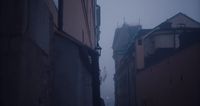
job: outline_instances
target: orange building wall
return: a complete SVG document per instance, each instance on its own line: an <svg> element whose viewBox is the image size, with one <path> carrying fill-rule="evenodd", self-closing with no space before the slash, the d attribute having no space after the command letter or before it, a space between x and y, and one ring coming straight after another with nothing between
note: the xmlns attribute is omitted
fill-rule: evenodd
<svg viewBox="0 0 200 106"><path fill-rule="evenodd" d="M198 44L185 49L184 49L170 57L152 66L141 71L136 74L136 90L137 102L138 106L199 106L200 104L200 50L200 44Z"/></svg>

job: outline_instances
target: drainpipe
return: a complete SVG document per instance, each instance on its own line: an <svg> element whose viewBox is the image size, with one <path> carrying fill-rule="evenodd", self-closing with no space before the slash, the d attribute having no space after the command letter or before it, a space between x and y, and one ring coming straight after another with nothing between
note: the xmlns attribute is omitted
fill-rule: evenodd
<svg viewBox="0 0 200 106"><path fill-rule="evenodd" d="M58 27L59 31L63 31L63 0L58 0Z"/></svg>
<svg viewBox="0 0 200 106"><path fill-rule="evenodd" d="M91 52L92 66L92 80L93 94L93 106L101 106L100 90L100 83L99 74L100 76L99 71L99 54L97 52L93 52L92 54Z"/></svg>

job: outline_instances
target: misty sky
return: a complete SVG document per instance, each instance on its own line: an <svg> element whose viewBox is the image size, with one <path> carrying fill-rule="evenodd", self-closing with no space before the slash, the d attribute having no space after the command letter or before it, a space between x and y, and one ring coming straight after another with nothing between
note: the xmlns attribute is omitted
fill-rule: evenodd
<svg viewBox="0 0 200 106"><path fill-rule="evenodd" d="M114 32L116 28L121 26L124 22L125 21L126 23L134 25L139 24L139 20L143 28L152 28L164 21L173 16L179 12L181 12L194 19L200 22L200 0L98 0L98 3L101 7L101 35L100 44L103 49L102 50L102 54L100 60L100 67L102 71L104 66L106 67L107 76L108 75L106 80L102 83L101 90L102 97L108 100L105 100L105 102L109 101L112 102L112 98L114 97L114 87L113 76L115 71L114 66L114 62L112 58L112 45L114 34ZM111 106L113 105L108 105Z"/></svg>

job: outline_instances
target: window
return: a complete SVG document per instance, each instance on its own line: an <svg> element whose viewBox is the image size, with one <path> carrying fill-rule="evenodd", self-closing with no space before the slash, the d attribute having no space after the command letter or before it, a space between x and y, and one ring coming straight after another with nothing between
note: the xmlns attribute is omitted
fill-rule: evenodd
<svg viewBox="0 0 200 106"><path fill-rule="evenodd" d="M99 5L96 5L96 26L100 26L100 22L101 24L100 19L101 15L100 17L101 11L101 10Z"/></svg>
<svg viewBox="0 0 200 106"><path fill-rule="evenodd" d="M178 26L180 28L185 28L186 25L183 23L179 23Z"/></svg>
<svg viewBox="0 0 200 106"><path fill-rule="evenodd" d="M138 45L142 45L142 40L140 40L142 39L138 40Z"/></svg>
<svg viewBox="0 0 200 106"><path fill-rule="evenodd" d="M83 44L85 39L84 38L84 31L82 29L82 40Z"/></svg>

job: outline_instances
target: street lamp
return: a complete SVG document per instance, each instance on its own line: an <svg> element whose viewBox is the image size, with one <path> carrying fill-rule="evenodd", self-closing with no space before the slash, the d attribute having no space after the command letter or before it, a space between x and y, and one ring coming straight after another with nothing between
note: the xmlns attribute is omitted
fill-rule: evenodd
<svg viewBox="0 0 200 106"><path fill-rule="evenodd" d="M99 46L99 43L97 43L97 47L96 45L95 49L98 53L100 57L101 54L101 50L103 49Z"/></svg>

